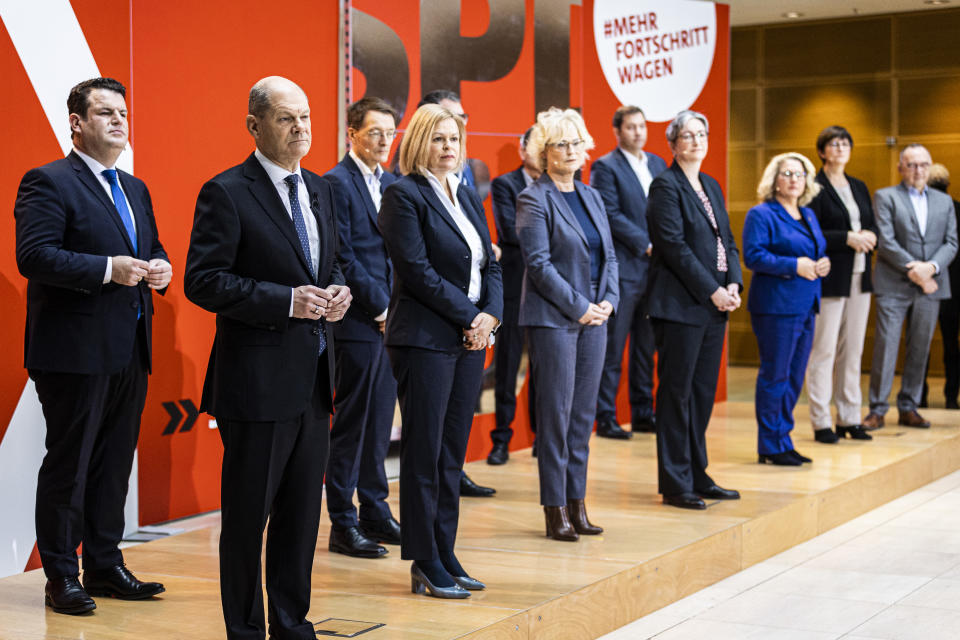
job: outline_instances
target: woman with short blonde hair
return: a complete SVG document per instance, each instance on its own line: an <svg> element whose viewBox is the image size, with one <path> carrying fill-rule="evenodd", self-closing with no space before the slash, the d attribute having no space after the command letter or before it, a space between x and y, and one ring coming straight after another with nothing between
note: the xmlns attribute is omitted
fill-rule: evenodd
<svg viewBox="0 0 960 640"><path fill-rule="evenodd" d="M778 465L797 466L812 461L795 450L790 435L794 425L793 412L801 390L813 338L815 318L820 304L820 279L830 272L830 259L825 257L826 243L814 212L805 206L820 190L820 185L813 182L813 164L799 153L791 152L772 157L763 173L756 192L762 201L747 213L743 234L743 253L745 265L753 271L747 305L758 344L761 363L756 380L755 409L758 426L758 444L759 462Z"/></svg>

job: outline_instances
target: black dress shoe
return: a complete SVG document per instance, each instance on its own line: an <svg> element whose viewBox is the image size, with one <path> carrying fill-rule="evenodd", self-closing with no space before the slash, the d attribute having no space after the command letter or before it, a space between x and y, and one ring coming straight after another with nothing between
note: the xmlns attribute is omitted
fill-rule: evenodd
<svg viewBox="0 0 960 640"><path fill-rule="evenodd" d="M598 421L596 432L598 436L613 439L629 439L633 436L631 432L623 430L614 418L605 418Z"/></svg>
<svg viewBox="0 0 960 640"><path fill-rule="evenodd" d="M770 454L759 454L758 462L762 464L768 463L781 466L800 466L803 462L789 453L791 452L780 452L782 453Z"/></svg>
<svg viewBox="0 0 960 640"><path fill-rule="evenodd" d="M815 440L820 443L833 444L838 443L838 435L840 435L843 428L838 426L836 434L831 428L815 429L814 432Z"/></svg>
<svg viewBox="0 0 960 640"><path fill-rule="evenodd" d="M795 450L790 450L788 453L798 460L802 463L812 463L812 459L801 454Z"/></svg>
<svg viewBox="0 0 960 640"><path fill-rule="evenodd" d="M85 570L83 576L84 589L92 596L107 596L125 600L136 600L148 598L164 592L166 588L159 582L141 582L122 564L111 568L94 570Z"/></svg>
<svg viewBox="0 0 960 640"><path fill-rule="evenodd" d="M461 497L492 497L496 492L495 488L481 486L477 484L464 473L462 473L460 480L460 493Z"/></svg>
<svg viewBox="0 0 960 640"><path fill-rule="evenodd" d="M691 493L683 493L672 495L664 495L662 499L664 504L686 509L703 510L707 508L705 503L698 495Z"/></svg>
<svg viewBox="0 0 960 640"><path fill-rule="evenodd" d="M401 525L392 516L385 519L379 520L359 520L360 529L363 535L371 540L384 544L398 545L401 544Z"/></svg>
<svg viewBox="0 0 960 640"><path fill-rule="evenodd" d="M328 547L329 551L343 554L348 556L362 558L377 558L388 554L387 550L363 534L358 526L354 526L341 529L336 527L331 527Z"/></svg>
<svg viewBox="0 0 960 640"><path fill-rule="evenodd" d="M873 440L872 436L863 429L862 425L846 426L842 426L838 425L836 428L836 432L838 436L845 438L849 436L851 439L862 440Z"/></svg>
<svg viewBox="0 0 960 640"><path fill-rule="evenodd" d="M427 593L431 596L439 598L450 599L461 599L470 597L470 592L462 587L454 577L454 585L447 587L436 587L418 566L414 561L411 565L411 593L418 594Z"/></svg>
<svg viewBox="0 0 960 640"><path fill-rule="evenodd" d="M493 447L487 458L487 464L492 465L503 465L509 460L509 451L506 443L494 443Z"/></svg>
<svg viewBox="0 0 960 640"><path fill-rule="evenodd" d="M45 586L45 604L52 608L54 612L73 615L82 614L93 610L97 607L94 601L81 585L77 575L48 579Z"/></svg>
<svg viewBox="0 0 960 640"><path fill-rule="evenodd" d="M725 489L716 485L700 490L696 490L696 494L705 499L728 500L737 500L741 497L738 491L735 490Z"/></svg>
<svg viewBox="0 0 960 640"><path fill-rule="evenodd" d="M634 416L631 421L631 431L634 433L656 433L656 419L654 415L640 417Z"/></svg>

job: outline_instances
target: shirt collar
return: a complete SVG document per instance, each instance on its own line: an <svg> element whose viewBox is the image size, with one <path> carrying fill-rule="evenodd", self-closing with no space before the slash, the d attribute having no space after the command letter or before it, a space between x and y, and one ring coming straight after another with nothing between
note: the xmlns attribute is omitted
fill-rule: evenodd
<svg viewBox="0 0 960 640"><path fill-rule="evenodd" d="M447 173L447 182L454 196L453 201L456 206L456 196L460 182L460 178L453 172ZM428 170L424 168L424 174L428 181L434 188L439 190L446 196L446 191L443 186L439 178L438 178Z"/></svg>
<svg viewBox="0 0 960 640"><path fill-rule="evenodd" d="M926 184L922 191L918 190L912 186L907 185L908 194L913 197L922 197L927 195L928 191L928 187Z"/></svg>
<svg viewBox="0 0 960 640"><path fill-rule="evenodd" d="M522 167L522 172L525 182L526 186L530 186L533 183L537 180L527 171L526 167Z"/></svg>
<svg viewBox="0 0 960 640"><path fill-rule="evenodd" d="M264 155L258 148L254 152L256 158L263 167L272 183L276 185L284 182L287 176L291 175L291 173L296 174L302 183L302 176L299 164L297 166L295 171L291 172L275 163Z"/></svg>
<svg viewBox="0 0 960 640"><path fill-rule="evenodd" d="M642 165L647 165L647 158L646 154L642 149L639 153L639 156L632 153L621 147L618 147L625 156L632 161L638 162Z"/></svg>
<svg viewBox="0 0 960 640"><path fill-rule="evenodd" d="M378 180L380 179L383 173L383 169L378 163L375 170L372 170L355 154L353 148L347 153L353 160L361 171L362 175L366 178L372 175Z"/></svg>
<svg viewBox="0 0 960 640"><path fill-rule="evenodd" d="M105 166L97 160L85 153L81 151L74 146L73 150L84 162L97 177L101 176L103 171L109 169L116 170L116 164L112 167L107 167Z"/></svg>

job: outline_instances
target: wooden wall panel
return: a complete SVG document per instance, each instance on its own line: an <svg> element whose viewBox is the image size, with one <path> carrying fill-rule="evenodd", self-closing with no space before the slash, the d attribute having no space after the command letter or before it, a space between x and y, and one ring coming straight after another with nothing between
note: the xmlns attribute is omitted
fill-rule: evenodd
<svg viewBox="0 0 960 640"><path fill-rule="evenodd" d="M914 141L927 145L933 157L953 171L956 195L960 190L960 8L783 25L755 26L732 30L731 115L729 161L729 208L735 235L740 241L745 212L755 202L754 188L768 159L788 149L805 154L819 167L815 144L817 135L825 127L837 123L851 131L855 145L847 173L863 180L871 191L900 182L897 165L899 148ZM758 364L757 349L747 313L741 309L730 317L729 361L733 364ZM942 375L942 346L938 331L931 347L930 374ZM866 371L872 362L873 310L864 349L863 366ZM931 398L941 399L939 390L933 390ZM745 284L749 283L750 272L744 268Z"/></svg>

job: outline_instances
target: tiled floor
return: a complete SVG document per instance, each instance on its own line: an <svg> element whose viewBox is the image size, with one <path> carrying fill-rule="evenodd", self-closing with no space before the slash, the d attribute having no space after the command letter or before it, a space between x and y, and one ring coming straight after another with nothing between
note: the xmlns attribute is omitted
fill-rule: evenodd
<svg viewBox="0 0 960 640"><path fill-rule="evenodd" d="M661 640L704 639L825 640L842 638L852 640L955 640L960 637L960 470L806 542L653 613L601 638L605 640L638 640L646 638Z"/></svg>

